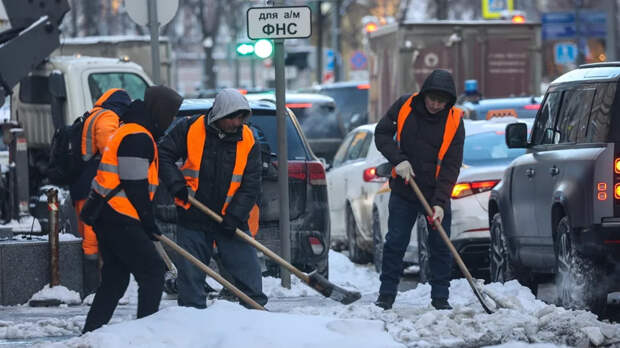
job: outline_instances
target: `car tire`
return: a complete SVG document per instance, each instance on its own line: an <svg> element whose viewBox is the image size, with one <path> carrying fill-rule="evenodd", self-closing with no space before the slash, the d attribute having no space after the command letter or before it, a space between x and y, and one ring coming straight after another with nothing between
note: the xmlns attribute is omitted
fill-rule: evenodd
<svg viewBox="0 0 620 348"><path fill-rule="evenodd" d="M378 211L374 208L373 213L372 229L373 231L373 246L374 244L373 262L377 273L380 273L382 268L383 253L383 249L384 245L382 234L381 235L380 219Z"/></svg>
<svg viewBox="0 0 620 348"><path fill-rule="evenodd" d="M571 309L588 309L594 313L599 315L604 314L607 301L607 289L600 285L605 284L604 279L604 273L600 266L590 259L579 254L575 247L571 233L572 227L568 216L564 216L558 223L556 227L555 249L556 263L556 283L557 301L560 306Z"/></svg>
<svg viewBox="0 0 620 348"><path fill-rule="evenodd" d="M357 238L359 233L356 222L350 207L348 207L346 217L346 228L348 244L349 258L352 262L360 264L364 264L369 262L371 258L369 253L359 247L357 243Z"/></svg>
<svg viewBox="0 0 620 348"><path fill-rule="evenodd" d="M417 221L417 226L418 250L418 264L420 269L419 274L419 281L422 283L428 283L430 280L430 252L428 242L428 228L425 216L420 214Z"/></svg>
<svg viewBox="0 0 620 348"><path fill-rule="evenodd" d="M490 228L489 267L489 273L490 281L503 283L517 278L514 266L510 256L507 238L506 238L500 213L496 213L493 217Z"/></svg>

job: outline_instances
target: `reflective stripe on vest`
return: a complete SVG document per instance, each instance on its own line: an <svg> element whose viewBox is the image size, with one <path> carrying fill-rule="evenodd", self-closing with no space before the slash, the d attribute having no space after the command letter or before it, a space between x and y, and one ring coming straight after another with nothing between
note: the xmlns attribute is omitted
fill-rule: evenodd
<svg viewBox="0 0 620 348"><path fill-rule="evenodd" d="M100 108L100 110L94 111L88 116L84 122L84 126L82 131L81 142L81 153L83 161L87 161L91 159L98 151L96 147L95 140L95 135L94 126L99 116L104 113L107 109Z"/></svg>
<svg viewBox="0 0 620 348"><path fill-rule="evenodd" d="M457 131L462 117L462 110L453 106L449 112L446 122L441 146L437 156L437 163L436 167L435 178L438 177L443 159L448 150ZM400 142L402 130L407 119L411 114L412 109L411 104L417 93L415 93L409 97L401 107L398 114L397 127L397 132L396 136L398 145L400 148ZM392 176L395 177L395 170L392 171Z"/></svg>
<svg viewBox="0 0 620 348"><path fill-rule="evenodd" d="M194 197L198 190L199 182L199 175L206 137L205 118L203 114L190 126L187 135L187 159L180 169L184 177L189 188L189 195ZM253 134L251 130L247 125L243 125L242 132L242 140L237 142L235 164L224 204L221 211L221 215L225 215L226 209L232 200L234 195L241 185L242 180L249 154L255 142ZM175 198L175 204L189 210L190 204Z"/></svg>
<svg viewBox="0 0 620 348"><path fill-rule="evenodd" d="M158 154L156 145L150 133L143 127L134 123L130 123L121 126L110 138L101 159L95 178L92 183L93 189L103 197L107 196L112 190L120 184L117 152L120 145L125 136L132 134L141 133L146 133L153 142L154 154L154 158L148 169L149 197L151 201L158 186ZM106 203L117 212L135 219L140 220L136 210L127 197L124 190L120 190Z"/></svg>

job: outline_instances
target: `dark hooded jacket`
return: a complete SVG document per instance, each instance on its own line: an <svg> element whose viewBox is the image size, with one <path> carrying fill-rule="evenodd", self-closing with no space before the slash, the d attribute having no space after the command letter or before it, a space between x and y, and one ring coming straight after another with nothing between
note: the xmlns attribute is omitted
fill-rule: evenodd
<svg viewBox="0 0 620 348"><path fill-rule="evenodd" d="M119 89L110 94L107 98L104 98L105 94L98 100L96 102L92 110L90 110L90 116L101 108L109 110L108 112L113 112L117 119L114 126L114 127L118 128L118 120L125 112L131 102L131 100L128 94L125 90ZM86 199L90 190L92 180L95 177L100 158L100 154L86 162L78 180L74 184L70 185L70 191L71 197L74 202L79 200ZM102 129L101 136L107 137L110 130L105 131L104 133ZM102 119L100 118L95 126L99 126ZM101 132L95 130L96 136ZM107 124L106 127L112 127L111 125ZM100 116L106 116L105 113Z"/></svg>
<svg viewBox="0 0 620 348"><path fill-rule="evenodd" d="M178 111L182 101L182 97L169 88L160 86L148 87L145 93L145 101L139 100L133 101L121 118L122 124L136 123L146 128L151 134L155 141L162 135ZM156 228L152 203L149 197L149 186L147 178L148 168L145 168L144 179L130 179L121 177L121 185L128 198L138 213L142 227L146 230L152 231ZM135 133L124 137L118 148L117 157L148 159L149 164L155 159L155 150L153 141L145 133ZM128 224L135 223L135 220L116 212L106 204L99 219L105 224ZM119 166L119 172L123 171Z"/></svg>
<svg viewBox="0 0 620 348"><path fill-rule="evenodd" d="M394 166L407 159L413 167L416 182L431 205L441 205L444 209L449 208L451 192L459 174L463 158L463 146L465 134L462 120L442 162L439 176L435 178L438 152L442 144L446 120L449 112L456 100L456 90L451 74L444 70L435 70L426 79L419 94L412 99L412 110L402 129L400 148L396 142L397 124L399 110L411 95L404 95L395 102L376 126L375 139L377 148ZM424 102L424 95L430 91L441 92L451 97L445 109L433 115L427 111ZM415 194L402 178L398 177L390 179L390 185L393 193L411 201L417 201Z"/></svg>
<svg viewBox="0 0 620 348"><path fill-rule="evenodd" d="M221 212L231 180L236 157L237 142L242 140L242 131L240 127L235 134L228 134L221 131L214 126L215 121L239 110L250 110L247 100L237 92L225 91L216 96L215 103L208 116L204 118L206 134L199 175L199 185L195 198L217 213ZM163 137L158 146L160 157L160 178L166 185L169 192L173 195L186 186L186 182L176 162L180 160L184 162L187 157L187 134L190 126L195 122L200 122L197 117L182 119L173 129ZM261 155L259 141L255 138L255 143L249 154L241 185L235 194L233 199L227 208L226 215L231 215L240 223L239 228L247 230L247 221L250 211L257 200L260 193L261 177ZM192 206L187 210L178 206L178 224L191 229L208 231L215 226L215 222Z"/></svg>

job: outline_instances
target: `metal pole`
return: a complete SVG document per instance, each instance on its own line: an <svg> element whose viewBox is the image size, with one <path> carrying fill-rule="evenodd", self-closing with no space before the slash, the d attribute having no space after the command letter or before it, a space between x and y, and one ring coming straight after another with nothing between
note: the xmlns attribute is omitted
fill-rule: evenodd
<svg viewBox="0 0 620 348"><path fill-rule="evenodd" d="M235 65L234 78L235 83L234 87L236 88L240 88L240 63L239 58L235 56L234 59L234 67Z"/></svg>
<svg viewBox="0 0 620 348"><path fill-rule="evenodd" d="M50 287L56 286L60 285L59 270L59 259L58 218L59 214L58 199L58 191L55 189L49 189L47 192L49 216L49 234L50 256Z"/></svg>
<svg viewBox="0 0 620 348"><path fill-rule="evenodd" d="M148 0L148 5L149 25L151 37L152 70L152 75L153 83L157 85L161 83L160 72L161 67L160 63L159 42L159 23L157 19L157 7L156 0Z"/></svg>
<svg viewBox="0 0 620 348"><path fill-rule="evenodd" d="M577 53L577 64L578 66L584 63L584 57L581 42L581 30L580 26L581 26L580 20L581 22L580 14L581 0L575 0L575 27L576 31Z"/></svg>
<svg viewBox="0 0 620 348"><path fill-rule="evenodd" d="M617 5L616 0L609 0L609 8L607 18L607 27L606 50L606 61L615 61L617 56L616 51L616 31Z"/></svg>
<svg viewBox="0 0 620 348"><path fill-rule="evenodd" d="M341 0L335 0L333 6L334 6L332 16L332 46L334 53L334 82L340 81L341 69L341 58L340 35L340 14Z"/></svg>
<svg viewBox="0 0 620 348"><path fill-rule="evenodd" d="M255 66L256 62L256 58L252 57L251 58L251 66L250 64L251 72L251 88L255 88L256 86L256 70Z"/></svg>
<svg viewBox="0 0 620 348"><path fill-rule="evenodd" d="M317 1L317 21L316 32L317 36L316 59L316 83L321 85L323 74L323 42L322 44L323 38L323 16L321 8L322 4L322 1Z"/></svg>
<svg viewBox="0 0 620 348"><path fill-rule="evenodd" d="M285 91L286 87L284 64L284 41L281 39L276 39L274 47L275 82L276 92L276 108L277 122L278 144L278 177L280 197L279 201L280 213L280 219L281 257L289 263L291 259L290 240L290 221L288 179L288 159L287 148L286 125ZM281 283L284 288L290 288L291 284L290 273L287 269L282 266L280 267Z"/></svg>

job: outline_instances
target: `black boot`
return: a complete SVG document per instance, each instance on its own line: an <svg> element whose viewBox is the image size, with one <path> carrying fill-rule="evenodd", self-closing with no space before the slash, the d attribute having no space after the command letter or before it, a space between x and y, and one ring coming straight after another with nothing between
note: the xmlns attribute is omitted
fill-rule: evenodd
<svg viewBox="0 0 620 348"><path fill-rule="evenodd" d="M374 304L379 307L383 308L385 310L391 309L393 304L395 300L395 295L385 294L380 293L377 299Z"/></svg>
<svg viewBox="0 0 620 348"><path fill-rule="evenodd" d="M97 255L84 255L83 260L83 283L84 297L96 292L100 282L100 278L99 261Z"/></svg>
<svg viewBox="0 0 620 348"><path fill-rule="evenodd" d="M440 310L451 310L453 309L449 303L448 302L447 298L434 298L433 300L432 298L431 304L435 309Z"/></svg>

